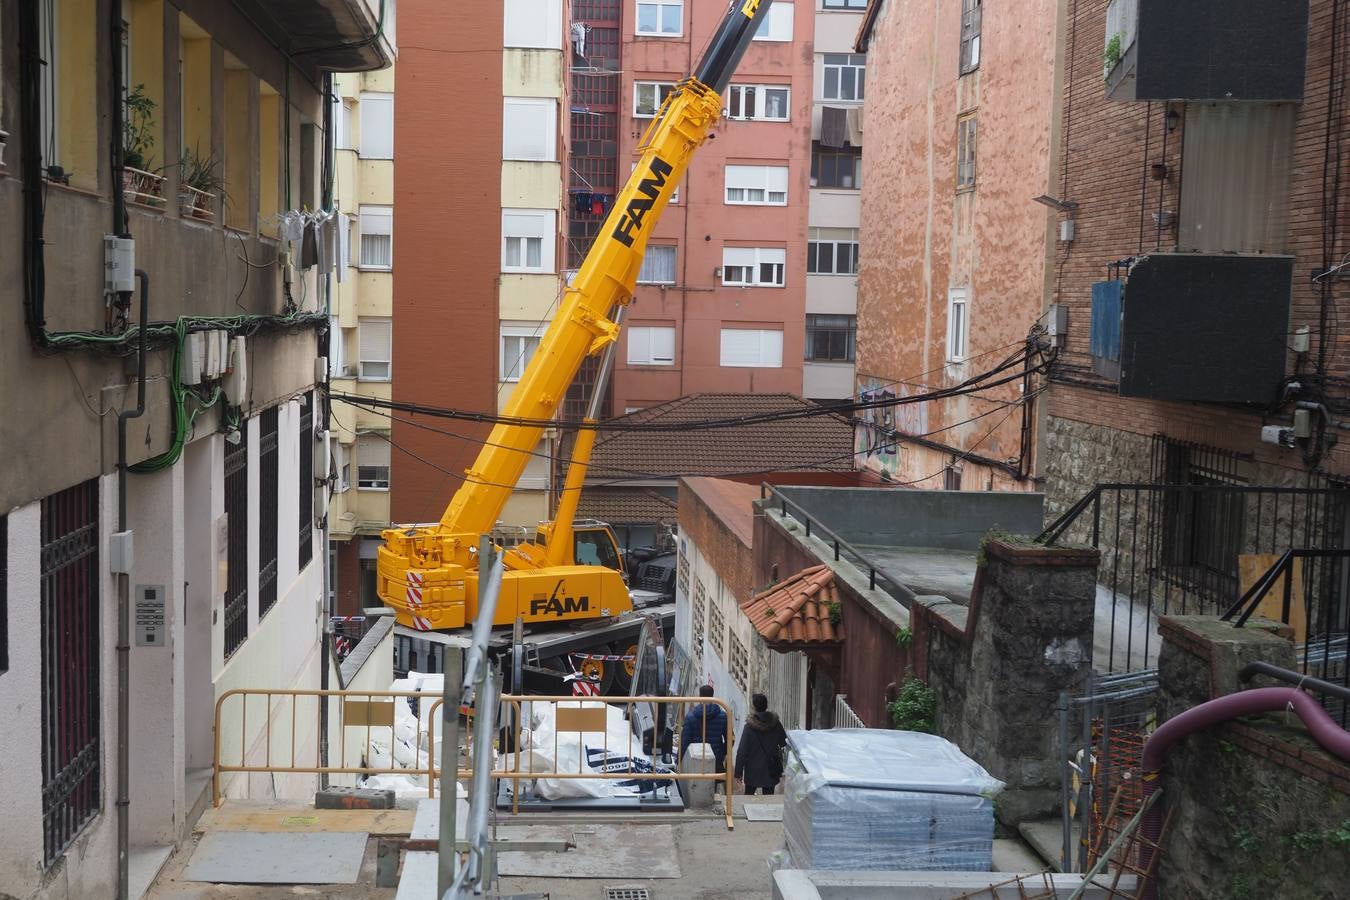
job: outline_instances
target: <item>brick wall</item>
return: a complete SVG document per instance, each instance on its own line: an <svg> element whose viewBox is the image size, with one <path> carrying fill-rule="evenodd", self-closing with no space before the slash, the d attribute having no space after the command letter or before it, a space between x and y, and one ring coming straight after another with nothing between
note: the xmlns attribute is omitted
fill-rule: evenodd
<svg viewBox="0 0 1350 900"><path fill-rule="evenodd" d="M1176 228L1157 229L1152 217L1158 209L1178 212L1184 118L1169 132L1166 103L1108 102L1103 94L1102 61L1107 0L1082 0L1068 22L1065 44L1068 64L1062 99L1063 164L1056 187L1057 196L1077 202L1075 241L1058 247L1053 270L1053 299L1069 307L1069 335L1060 359L1060 381L1052 387L1048 406L1050 431L1062 434L1066 443L1045 455L1052 460L1066 452L1078 455L1081 445L1069 426L1054 420L1100 426L1134 435L1166 434L1173 438L1255 454L1257 461L1275 469L1302 470L1300 452L1260 443L1260 425L1288 420L1288 414L1265 419L1259 411L1187 403L1124 399L1090 372L1090 285L1107 277L1106 264L1132 255L1176 248ZM1313 328L1312 356L1318 352L1319 295L1308 274L1322 265L1322 185L1331 44L1332 0L1311 0L1306 91L1298 110L1292 164L1286 249L1295 256L1290 331L1305 323ZM1084 468L1080 483L1118 479L1116 472L1139 468L1140 462L1126 458L1144 446L1124 438L1109 438L1116 451ZM1328 393L1344 395L1349 357L1331 335ZM1322 466L1329 472L1344 473L1350 469L1345 443L1329 452ZM1163 162L1169 171L1162 181L1151 177L1149 165ZM1063 473L1047 467L1052 497ZM1350 247L1340 246L1332 252L1338 261ZM1350 156L1340 164L1350 170Z"/></svg>

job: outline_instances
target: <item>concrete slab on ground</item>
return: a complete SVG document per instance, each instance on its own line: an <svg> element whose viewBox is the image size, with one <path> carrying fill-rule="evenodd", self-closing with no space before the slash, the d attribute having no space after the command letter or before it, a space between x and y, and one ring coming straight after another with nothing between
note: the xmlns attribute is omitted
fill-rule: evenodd
<svg viewBox="0 0 1350 900"><path fill-rule="evenodd" d="M338 832L299 834L248 832L207 833L197 846L183 876L184 880L228 884L355 884L360 873L368 836L363 833Z"/></svg>
<svg viewBox="0 0 1350 900"><path fill-rule="evenodd" d="M743 805L744 818L748 821L765 822L783 822L783 808L781 804L773 805L758 803L747 803Z"/></svg>
<svg viewBox="0 0 1350 900"><path fill-rule="evenodd" d="M435 900L439 873L438 854L434 852L415 851L405 853L395 900Z"/></svg>
<svg viewBox="0 0 1350 900"><path fill-rule="evenodd" d="M682 876L672 827L668 825L626 827L614 825L573 825L569 826L506 826L498 828L498 837L514 841L570 841L577 846L564 851L504 852L497 856L498 871L502 876L547 877L557 879L677 879Z"/></svg>
<svg viewBox="0 0 1350 900"><path fill-rule="evenodd" d="M1027 873L1047 870L1048 866L1036 852L1021 840L997 838L993 842L992 860L994 872L1007 873Z"/></svg>
<svg viewBox="0 0 1350 900"><path fill-rule="evenodd" d="M1063 838L1062 823L1058 818L1023 822L1018 825L1019 833L1048 867L1055 871L1062 871ZM1080 830L1076 820L1071 827L1071 852L1077 852Z"/></svg>
<svg viewBox="0 0 1350 900"><path fill-rule="evenodd" d="M312 805L295 801L227 801L220 808L207 808L198 821L195 830L199 833L233 831L279 833L360 832L376 835L409 835L415 819L415 811L411 809L373 810L316 810Z"/></svg>
<svg viewBox="0 0 1350 900"><path fill-rule="evenodd" d="M129 871L128 878L129 896L139 898L145 895L174 850L173 845L149 845L130 848L128 860Z"/></svg>

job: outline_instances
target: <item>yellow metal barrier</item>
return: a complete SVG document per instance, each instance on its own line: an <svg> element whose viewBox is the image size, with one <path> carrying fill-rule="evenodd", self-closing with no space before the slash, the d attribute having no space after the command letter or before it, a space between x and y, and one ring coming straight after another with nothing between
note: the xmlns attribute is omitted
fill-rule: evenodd
<svg viewBox="0 0 1350 900"><path fill-rule="evenodd" d="M428 797L434 797L440 770L435 738L443 701L439 693L405 691L283 690L234 689L221 695L216 704L213 782L213 805L222 804L222 776L279 773L362 776L395 774L426 778ZM730 707L718 698L686 697L595 697L502 695L501 704L512 711L517 728L528 725L524 710L539 703L554 706L553 760L558 758L559 734L600 733L604 738L601 749L606 755L623 749L630 762L643 747L630 728L625 747L610 747L605 706L623 707L630 723L643 705L664 704L677 742L687 707L710 704L722 709L727 719L726 762L734 761L734 730ZM584 779L723 782L726 795L725 812L728 830L733 829L733 767L728 764L723 772L709 771L705 760L699 772L656 773L632 767L606 772L587 771L580 759L576 770L540 770L522 751L550 749L523 746L519 729L511 737L511 751L499 754L503 765L492 772L493 778L512 780L513 810L518 812L521 782L543 779ZM395 703L410 702L415 721L415 766L394 766ZM336 740L329 744L329 765L320 764L321 712L322 703L330 704L330 728L336 723ZM369 763L376 740L389 744L390 766L374 766ZM249 748L249 707L264 717L264 726ZM299 740L299 724L314 722L313 740ZM238 740L225 739L224 723L237 720ZM472 714L464 736L464 748L472 747ZM300 716L300 707L307 698L313 698L313 711ZM458 779L469 780L473 773L468 766L456 773ZM676 759L681 759L684 749L677 746ZM496 727L507 727L508 720L502 718Z"/></svg>

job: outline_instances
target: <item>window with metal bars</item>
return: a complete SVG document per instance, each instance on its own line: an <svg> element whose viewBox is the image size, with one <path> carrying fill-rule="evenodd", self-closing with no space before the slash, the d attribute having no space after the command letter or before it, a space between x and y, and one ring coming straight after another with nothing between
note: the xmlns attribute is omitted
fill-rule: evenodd
<svg viewBox="0 0 1350 900"><path fill-rule="evenodd" d="M224 480L225 510L227 517L227 552L228 568L224 607L224 655L227 660L248 637L247 541L248 520L247 452L249 420L244 418L239 427L240 438L237 444L227 444L224 462Z"/></svg>
<svg viewBox="0 0 1350 900"><path fill-rule="evenodd" d="M278 562L278 505L279 501L278 480L278 407L273 407L262 412L260 441L259 538L259 567L258 610L259 620L269 611L277 599Z"/></svg>
<svg viewBox="0 0 1350 900"><path fill-rule="evenodd" d="M313 495L314 491L313 464L314 436L314 396L312 392L301 397L299 433L298 517L299 535L298 558L298 570L303 570L313 557Z"/></svg>
<svg viewBox="0 0 1350 900"><path fill-rule="evenodd" d="M41 500L40 602L41 684L41 737L44 864L52 865L101 808L101 760L99 660L99 518L98 485L96 478Z"/></svg>

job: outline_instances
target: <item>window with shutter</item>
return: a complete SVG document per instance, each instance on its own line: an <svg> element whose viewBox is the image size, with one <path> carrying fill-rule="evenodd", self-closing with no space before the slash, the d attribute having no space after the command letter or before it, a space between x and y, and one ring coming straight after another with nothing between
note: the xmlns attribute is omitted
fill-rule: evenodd
<svg viewBox="0 0 1350 900"><path fill-rule="evenodd" d="M655 284L674 284L676 280L676 245L648 245L637 279L638 283Z"/></svg>
<svg viewBox="0 0 1350 900"><path fill-rule="evenodd" d="M628 345L627 362L631 365L673 365L675 346L675 328L671 326L634 326L627 329L628 337Z"/></svg>
<svg viewBox="0 0 1350 900"><path fill-rule="evenodd" d="M384 206L361 206L359 212L360 242L358 267L366 269L390 269L392 265L392 207Z"/></svg>
<svg viewBox="0 0 1350 900"><path fill-rule="evenodd" d="M960 74L966 74L978 68L980 57L980 39L982 7L982 0L962 0L961 38L960 49Z"/></svg>
<svg viewBox="0 0 1350 900"><path fill-rule="evenodd" d="M504 98L503 131L503 160L555 161L557 154L557 106L554 100L547 98Z"/></svg>
<svg viewBox="0 0 1350 900"><path fill-rule="evenodd" d="M556 210L503 209L502 227L503 243L501 268L503 272L525 272L554 273L556 236Z"/></svg>
<svg viewBox="0 0 1350 900"><path fill-rule="evenodd" d="M360 144L359 154L362 158L375 159L392 159L394 146L394 116L393 107L394 99L392 93L377 93L367 92L360 95L359 102L360 131L359 138Z"/></svg>
<svg viewBox="0 0 1350 900"><path fill-rule="evenodd" d="M720 365L728 367L767 367L778 368L782 366L783 331L778 330L735 328L722 328L720 335Z"/></svg>
<svg viewBox="0 0 1350 900"><path fill-rule="evenodd" d="M361 380L384 381L390 380L392 372L392 320L387 318L361 318L358 323L359 363L359 376Z"/></svg>

